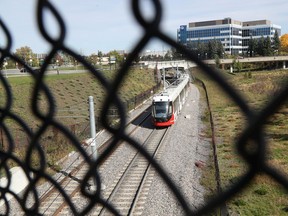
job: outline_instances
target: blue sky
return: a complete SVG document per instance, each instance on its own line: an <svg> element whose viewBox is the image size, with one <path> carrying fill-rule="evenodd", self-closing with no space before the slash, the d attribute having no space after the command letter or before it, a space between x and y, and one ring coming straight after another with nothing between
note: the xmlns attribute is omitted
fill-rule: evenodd
<svg viewBox="0 0 288 216"><path fill-rule="evenodd" d="M76 52L87 55L101 51L105 53L114 50L123 50L129 52L142 35L142 29L136 21L130 8L131 0L84 0L80 1L72 0L51 0L51 2L61 14L66 24L67 32L65 43ZM288 0L216 0L195 1L189 0L162 0L163 14L161 25L162 30L172 38L176 40L176 32L180 25L189 23L190 22L220 19L227 17L241 21L245 21L266 19L282 27L282 34L288 33ZM50 47L48 43L42 38L36 26L35 13L36 0L0 0L0 18L8 26L13 38L13 51L23 46L29 46L36 53L43 53L48 51ZM158 40L154 40L147 45L146 49L157 51L169 49L169 46ZM151 0L140 0L143 5L143 13L148 17L154 14L153 8ZM47 22L47 26L52 35L57 33L57 25L49 12L45 16ZM2 30L0 30L0 46L6 43Z"/></svg>

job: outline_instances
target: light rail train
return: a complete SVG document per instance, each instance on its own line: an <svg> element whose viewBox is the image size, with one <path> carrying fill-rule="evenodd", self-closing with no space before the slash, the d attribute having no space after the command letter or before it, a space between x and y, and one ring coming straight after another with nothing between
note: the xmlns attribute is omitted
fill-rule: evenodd
<svg viewBox="0 0 288 216"><path fill-rule="evenodd" d="M152 107L152 120L155 127L166 127L171 125L175 123L176 119L182 108L188 94L188 90L189 84L190 79L188 74L182 74L160 93L153 96Z"/></svg>

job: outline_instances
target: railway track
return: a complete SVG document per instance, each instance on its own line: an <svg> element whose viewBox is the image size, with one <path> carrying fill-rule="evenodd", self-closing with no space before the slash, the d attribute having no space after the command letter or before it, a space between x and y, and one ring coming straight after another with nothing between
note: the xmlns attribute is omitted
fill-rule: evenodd
<svg viewBox="0 0 288 216"><path fill-rule="evenodd" d="M71 197L73 197L75 193L75 191L77 191L80 186L82 181L81 181L88 170L87 164L83 161L80 162L82 163L77 164L73 170L69 173L64 173L59 183L64 192L68 195L70 200L72 201ZM63 194L58 191L56 187L51 187L51 188L45 195L41 197L40 201L40 205L39 212L44 215L58 215L62 208L63 208L64 204L67 205L67 200L65 200ZM75 206L74 205L74 204L70 206L71 207ZM88 188L91 185L87 185Z"/></svg>
<svg viewBox="0 0 288 216"><path fill-rule="evenodd" d="M74 212L79 212L79 209L81 209L77 200L86 198L80 195L80 188L82 181L83 177L87 172L89 168L87 164L83 161L79 161L71 166L70 170L65 171L61 171L62 175L58 180L59 184L63 190L67 195L71 201L71 203L67 202L67 198L65 201L63 193L59 193L59 189L51 186L50 190L40 198L40 202L39 213L46 215L67 215L72 214L71 208L74 208ZM133 129L130 129L129 136L136 131L139 126L148 120L151 112L146 110L144 113L144 117L139 115L134 120L129 123L136 125ZM101 164L99 164L99 171L100 175L105 172L105 168L109 160L113 160L113 155L124 150L122 149L128 146L119 144L115 152L111 152L111 155ZM111 195L110 191L113 186L108 186L110 187L105 190L104 197L106 196L109 202ZM132 158L137 157L132 155L126 158L126 162L124 167L128 167L130 162L136 159ZM105 150L111 141L112 140L108 140L100 148L99 154L100 153ZM99 215L103 211L102 207L97 206L93 215ZM125 174L126 170L121 171L117 176L122 176L123 171ZM87 184L87 189L94 185L91 181L91 184ZM113 181L117 183L117 180ZM116 177L116 179L120 179ZM114 191L114 189L111 190Z"/></svg>
<svg viewBox="0 0 288 216"><path fill-rule="evenodd" d="M147 191L150 187L145 187L147 184L146 180L150 173L150 177L153 177L154 172L151 173L149 172L151 168L150 164L144 156L137 152L126 168L122 175L112 187L107 190L106 194L109 194L106 199L108 203L112 204L116 208L120 215L140 215L143 210L143 206L146 197ZM158 150L163 142L165 135L167 134L168 128L160 130L154 129L143 145L143 146L147 151L153 158L157 155ZM105 215L114 215L105 208L105 206L99 206L93 214L94 215L104 216Z"/></svg>

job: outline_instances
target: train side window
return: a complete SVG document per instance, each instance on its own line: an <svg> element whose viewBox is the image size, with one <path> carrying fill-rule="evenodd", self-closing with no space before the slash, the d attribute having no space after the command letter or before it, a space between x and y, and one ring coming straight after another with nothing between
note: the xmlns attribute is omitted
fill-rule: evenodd
<svg viewBox="0 0 288 216"><path fill-rule="evenodd" d="M172 102L169 103L168 113L170 116L173 112L173 106Z"/></svg>

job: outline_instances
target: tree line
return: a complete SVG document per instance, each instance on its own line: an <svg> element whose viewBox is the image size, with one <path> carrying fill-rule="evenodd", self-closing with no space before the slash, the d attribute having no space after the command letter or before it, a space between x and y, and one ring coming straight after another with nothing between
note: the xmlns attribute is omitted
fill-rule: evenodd
<svg viewBox="0 0 288 216"><path fill-rule="evenodd" d="M248 46L247 51L242 52L239 56L247 57L258 56L271 56L280 53L281 49L281 45L283 44L283 51L284 49L284 39L282 43L279 37L277 30L272 38L262 36L261 38L257 39L251 37L248 42ZM186 44L185 47L193 53L200 59L213 59L229 57L229 58L234 56L226 54L223 45L220 40L214 39L207 42L201 42L199 39L198 42L191 42ZM173 57L178 58L182 57L181 53L174 49L173 52Z"/></svg>
<svg viewBox="0 0 288 216"><path fill-rule="evenodd" d="M275 55L284 54L288 53L288 34L284 34L280 38L277 31L276 31L273 38L267 37L262 36L261 38L257 39L251 37L248 42L248 46L247 51L240 54L244 57L265 56L270 56ZM203 60L208 59L215 59L216 61L220 58L232 58L234 57L226 54L222 43L218 40L214 39L209 41L205 43L200 41L192 43L188 43L185 47L195 54L196 57ZM45 55L39 57L39 55L33 52L31 48L27 46L16 49L15 55L16 55L30 66L33 67L40 67L43 63L45 59ZM101 60L105 57L113 57L116 64L120 65L124 62L127 57L128 53L120 53L114 50L105 54L99 50L97 54L95 53L88 56L81 56L93 65L101 65ZM156 61L185 59L185 57L178 51L174 48L170 48L163 56L159 55L146 55L141 56L141 54L135 57L135 62L151 60ZM59 51L54 57L50 63L50 64L58 66L64 65L68 65L77 66L78 62L72 57L61 51ZM16 68L22 68L23 66L8 59L7 58L1 66L0 64L0 69L4 67L7 68L15 68L16 63Z"/></svg>
<svg viewBox="0 0 288 216"><path fill-rule="evenodd" d="M40 54L34 53L32 49L27 46L17 48L14 54L29 66L34 68L41 67L43 64L47 55L45 54ZM105 54L99 50L97 54L92 54L88 56L80 55L82 57L94 66L102 64L105 57L110 63L113 57L113 63L120 64L124 62L127 56L127 53L120 53L114 50ZM79 62L71 56L62 51L58 51L49 64L54 67L61 66L78 66ZM4 68L7 69L12 68L16 68L20 69L25 66L17 62L15 62L8 58L6 58L1 66L0 64L0 69Z"/></svg>
<svg viewBox="0 0 288 216"><path fill-rule="evenodd" d="M278 55L280 51L281 46L281 42L277 31L275 31L275 33L272 39L272 41L268 35L265 39L263 36L259 39L253 39L251 35L251 37L248 44L247 55L248 56L252 57L255 56L272 56L276 54Z"/></svg>

